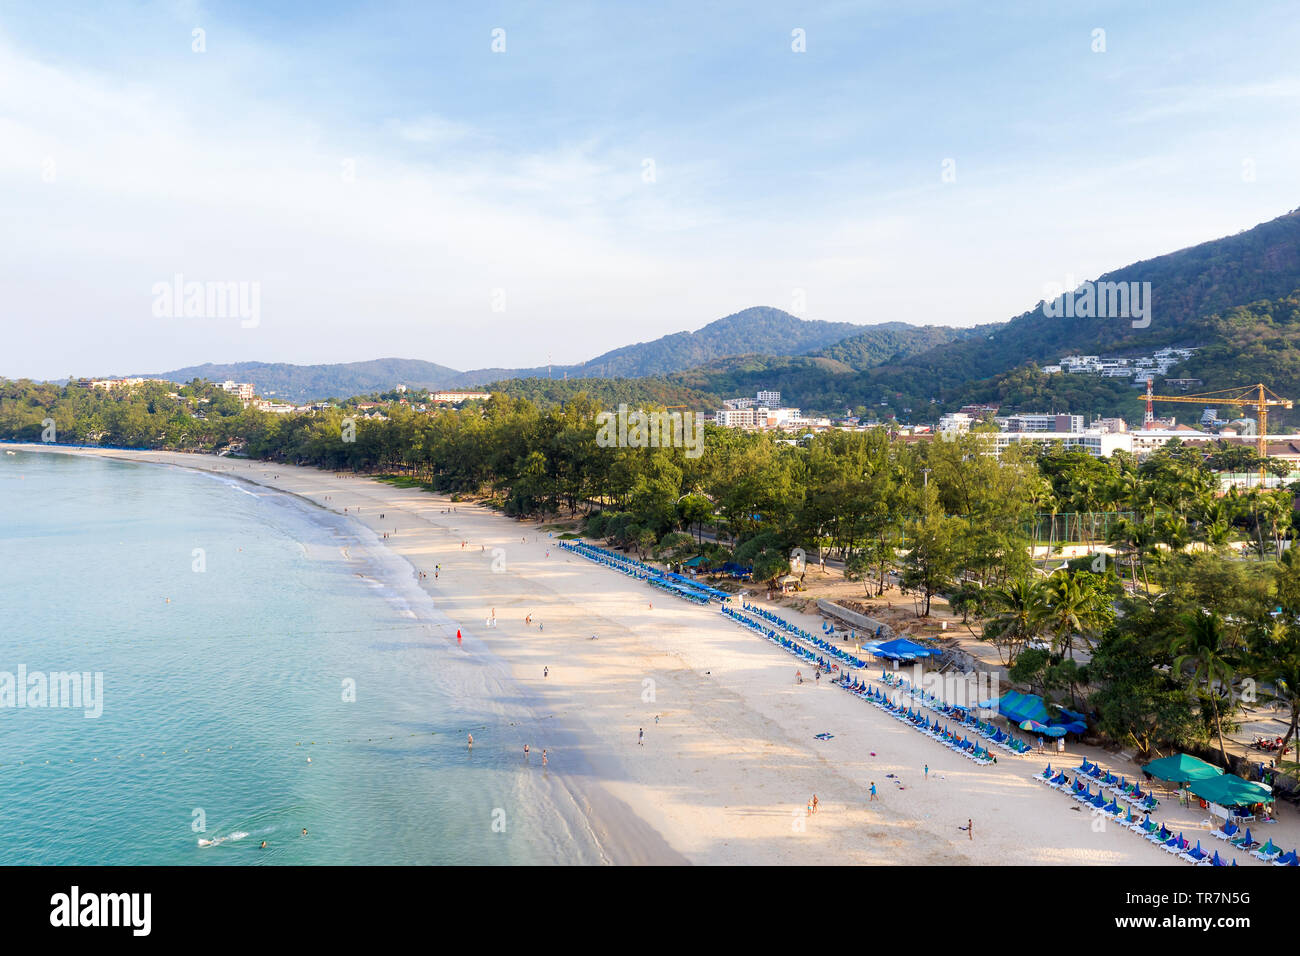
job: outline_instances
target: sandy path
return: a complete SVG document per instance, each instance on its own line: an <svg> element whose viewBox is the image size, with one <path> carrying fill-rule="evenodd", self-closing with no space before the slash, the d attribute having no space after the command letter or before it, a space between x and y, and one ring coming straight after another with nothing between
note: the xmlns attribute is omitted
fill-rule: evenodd
<svg viewBox="0 0 1300 956"><path fill-rule="evenodd" d="M978 767L826 682L795 684L796 659L717 613L684 602L562 550L536 526L417 490L312 469L173 453L76 451L215 471L295 494L364 523L428 577L422 582L431 599L460 626L467 646L480 643L509 664L514 680L545 703L565 747L535 739L532 749L550 748L552 773L580 764L587 798L594 832L618 843L611 831L628 827L620 802L661 836L675 854L655 849L654 840L637 842L641 850L611 855L630 862L673 862L678 854L693 863L1148 864L1179 862L1119 827L1102 827L1065 796L1029 780L1048 758L999 756L998 766ZM1184 824L1189 838L1223 851L1197 824L1205 812L1163 811L1156 817ZM1122 771L1121 762L1076 746L1059 763L1070 769L1085 755ZM1295 819L1266 829L1276 841L1293 834ZM815 633L821 620L780 612ZM821 812L808 818L803 807L816 792ZM869 803L865 791L874 780L881 799ZM973 818L974 840L959 828ZM836 735L830 742L813 739L822 730ZM498 626L484 626L494 607Z"/></svg>

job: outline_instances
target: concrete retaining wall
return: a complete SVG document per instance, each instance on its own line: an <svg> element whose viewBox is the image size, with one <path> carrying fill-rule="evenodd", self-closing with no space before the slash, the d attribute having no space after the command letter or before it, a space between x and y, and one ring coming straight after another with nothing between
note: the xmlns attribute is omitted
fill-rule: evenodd
<svg viewBox="0 0 1300 956"><path fill-rule="evenodd" d="M882 640L892 640L898 636L889 625L868 616L859 613L824 599L817 599L817 606L821 612L849 626L862 633L863 640L873 640L878 627L882 628L881 633Z"/></svg>

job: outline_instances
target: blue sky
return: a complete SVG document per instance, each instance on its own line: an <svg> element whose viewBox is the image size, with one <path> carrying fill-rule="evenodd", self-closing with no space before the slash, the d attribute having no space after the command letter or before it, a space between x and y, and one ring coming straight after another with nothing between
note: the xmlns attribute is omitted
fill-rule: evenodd
<svg viewBox="0 0 1300 956"><path fill-rule="evenodd" d="M1046 288L1246 228L1300 206L1300 21L1289 4L968 4L906 3L608 5L542 2L455 5L98 3L92 12L66 4L9 2L0 8L0 268L6 348L0 350L0 375L40 377L158 371L206 361L347 361L384 356L422 358L461 368L572 362L764 303L830 321L965 324L1003 320L1034 305ZM260 283L260 321L155 316L151 288L179 273L188 281ZM492 52L493 29L505 30L505 52ZM792 51L793 30L805 31L806 52Z"/></svg>

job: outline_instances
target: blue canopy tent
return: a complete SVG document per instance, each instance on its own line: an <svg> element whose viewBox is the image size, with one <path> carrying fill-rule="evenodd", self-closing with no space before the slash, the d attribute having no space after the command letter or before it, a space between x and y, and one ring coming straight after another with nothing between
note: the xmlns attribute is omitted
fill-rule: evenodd
<svg viewBox="0 0 1300 956"><path fill-rule="evenodd" d="M997 701L999 713L1013 723L1023 726L1026 720L1052 728L1060 728L1061 733L1083 733L1088 728L1080 715L1061 709L1068 719L1054 719L1049 715L1046 703L1040 696L1013 691L1009 691Z"/></svg>
<svg viewBox="0 0 1300 956"><path fill-rule="evenodd" d="M868 645L876 656L899 660L910 660L937 656L939 652L903 638L899 638L894 640L878 644Z"/></svg>

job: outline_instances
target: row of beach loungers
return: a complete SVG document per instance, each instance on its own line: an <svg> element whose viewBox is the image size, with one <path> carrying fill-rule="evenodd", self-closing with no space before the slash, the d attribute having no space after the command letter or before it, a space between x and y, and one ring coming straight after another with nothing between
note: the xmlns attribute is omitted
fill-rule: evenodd
<svg viewBox="0 0 1300 956"><path fill-rule="evenodd" d="M1009 732L972 716L968 708L956 707L948 704L932 694L919 688L913 687L908 691L913 700L919 700L922 705L947 717L959 721L962 727L984 739L991 744L1013 755L1022 756L1031 753L1032 746ZM905 686L909 683L902 679L898 686Z"/></svg>
<svg viewBox="0 0 1300 956"><path fill-rule="evenodd" d="M813 635L773 613L755 605L742 602L743 610L773 624L779 629L788 633L830 655L846 665L859 669L865 669L868 665L863 661L844 651L825 639Z"/></svg>
<svg viewBox="0 0 1300 956"><path fill-rule="evenodd" d="M1129 783L1125 776L1118 776L1096 763L1085 760L1076 770L1076 780L1096 781L1098 789L1111 792L1119 802L1129 804L1143 811L1153 811L1159 806L1159 802L1150 791L1143 791L1138 782Z"/></svg>
<svg viewBox="0 0 1300 956"><path fill-rule="evenodd" d="M1256 858L1264 862L1269 862L1277 866L1300 866L1300 857L1295 849L1285 853L1269 839L1262 845L1253 839L1249 826L1242 834L1240 826L1226 820L1223 827L1211 831L1211 836L1224 841L1240 849L1248 851Z"/></svg>
<svg viewBox="0 0 1300 956"><path fill-rule="evenodd" d="M583 542L562 540L557 543L561 548L647 583L674 596L705 606L712 600L726 600L729 596L720 590L692 582L677 575L673 575L609 549Z"/></svg>
<svg viewBox="0 0 1300 956"><path fill-rule="evenodd" d="M1118 825L1133 832L1165 851L1195 866L1237 866L1235 859L1230 862L1222 858L1216 849L1211 853L1202 848L1199 839L1193 847L1180 831L1176 834L1165 826L1151 821L1150 812L1158 806L1158 801L1149 793L1141 796L1140 788L1086 760L1075 772L1073 782L1064 771L1053 771L1050 763L1043 772L1033 775L1036 781L1065 793L1077 802L1090 807L1094 813L1106 815ZM1253 841L1248 828L1244 836L1234 839L1236 828L1228 824L1229 829L1213 831L1211 835L1221 839L1263 861L1282 866L1299 866L1295 851L1285 855L1270 842L1264 847ZM1138 819L1133 812L1134 805L1143 811L1142 819ZM1105 796L1107 790L1112 794L1108 802ZM1093 782L1097 784L1096 793L1092 789ZM1129 805L1120 806L1121 800Z"/></svg>
<svg viewBox="0 0 1300 956"><path fill-rule="evenodd" d="M720 610L723 615L752 630L804 661L828 671L838 668L838 665L829 661L795 641L778 634L774 629L768 628L764 622L753 619L731 607L723 606Z"/></svg>
<svg viewBox="0 0 1300 956"><path fill-rule="evenodd" d="M867 664L820 638L794 625L771 612L745 602L740 612L726 606L721 609L723 613L805 660L829 671L839 667L799 642L804 642L853 668L866 670ZM881 691L843 669L835 684L885 711L892 716L980 765L991 765L996 759L967 733L964 737L921 712L892 701ZM973 719L964 709L948 707L940 702L932 708L959 722L959 726L980 734L1008 753L1019 754L1030 751L1029 745L1010 734ZM880 680L889 686L908 690L909 682L882 669ZM782 636L775 627L797 636L798 641Z"/></svg>
<svg viewBox="0 0 1300 956"><path fill-rule="evenodd" d="M919 709L914 709L892 701L883 692L855 678L851 683L846 676L838 682L841 687L873 704L891 716L981 766L986 766L997 762L991 753L969 737L952 732L947 726L942 726Z"/></svg>

